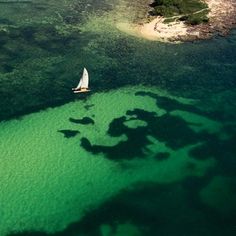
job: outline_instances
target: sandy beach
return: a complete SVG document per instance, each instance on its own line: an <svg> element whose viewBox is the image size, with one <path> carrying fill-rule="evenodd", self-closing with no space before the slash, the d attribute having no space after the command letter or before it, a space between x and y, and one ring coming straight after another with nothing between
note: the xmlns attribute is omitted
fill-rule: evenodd
<svg viewBox="0 0 236 236"><path fill-rule="evenodd" d="M236 0L203 0L207 3L209 12L208 14L209 22L207 23L194 26L187 25L183 22L178 20L178 16L173 22L169 23L164 23L166 18L159 16L154 19L148 23L139 24L121 23L117 23L117 28L123 31L132 35L138 36L150 40L154 40L171 42L188 41L199 39L209 38L216 33L223 35L227 34L231 28L233 28L236 24Z"/></svg>

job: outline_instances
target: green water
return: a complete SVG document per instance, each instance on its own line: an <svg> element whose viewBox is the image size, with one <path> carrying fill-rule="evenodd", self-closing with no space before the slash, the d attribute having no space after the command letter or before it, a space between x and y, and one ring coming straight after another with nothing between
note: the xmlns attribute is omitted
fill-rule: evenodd
<svg viewBox="0 0 236 236"><path fill-rule="evenodd" d="M207 41L175 45L147 41L126 35L116 28L117 23L136 20L144 14L137 6L122 0L79 1L35 1L28 3L0 3L0 86L0 119L0 235L52 235L56 236L91 235L107 236L200 235L235 235L236 230L235 151L235 74L236 70L235 55L236 36L234 31L226 38L215 38ZM91 92L85 95L72 96L71 89L78 81L83 66L88 68L91 80Z"/></svg>

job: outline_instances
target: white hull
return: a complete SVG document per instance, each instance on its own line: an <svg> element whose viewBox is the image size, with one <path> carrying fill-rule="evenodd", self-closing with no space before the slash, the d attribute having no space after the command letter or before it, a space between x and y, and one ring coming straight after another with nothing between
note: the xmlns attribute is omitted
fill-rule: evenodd
<svg viewBox="0 0 236 236"><path fill-rule="evenodd" d="M88 89L83 89L85 90L74 90L73 93L83 93L91 91Z"/></svg>

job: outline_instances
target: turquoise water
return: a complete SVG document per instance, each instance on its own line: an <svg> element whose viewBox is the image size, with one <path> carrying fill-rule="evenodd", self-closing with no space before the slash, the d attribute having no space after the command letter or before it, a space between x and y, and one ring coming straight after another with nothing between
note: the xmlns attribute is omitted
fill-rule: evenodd
<svg viewBox="0 0 236 236"><path fill-rule="evenodd" d="M234 31L226 38L215 38L207 41L174 45L147 41L126 35L116 28L116 23L131 21L144 13L125 1L55 1L51 0L20 3L0 3L0 84L0 115L1 119L0 130L0 235L67 235L131 236L176 235L235 235L236 230L235 151L235 74L236 70L235 55L236 36ZM84 95L73 96L70 89L77 83L84 65L88 68L91 79L91 93Z"/></svg>

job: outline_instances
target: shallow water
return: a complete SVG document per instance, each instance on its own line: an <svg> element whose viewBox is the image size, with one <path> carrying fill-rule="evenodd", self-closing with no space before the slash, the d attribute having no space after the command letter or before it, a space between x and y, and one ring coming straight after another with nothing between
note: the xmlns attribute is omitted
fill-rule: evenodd
<svg viewBox="0 0 236 236"><path fill-rule="evenodd" d="M235 110L236 35L234 30L227 38L215 38L207 41L174 45L147 41L126 35L115 27L117 23L131 21L142 15L142 10L138 14L136 7L120 0L80 1L35 1L28 3L0 3L0 84L0 118L5 120L0 123L0 235L99 235L104 236L171 235L235 235L236 230L235 151ZM71 87L76 84L85 65L90 72L92 90L89 94L76 96L71 95ZM32 113L24 116L18 115Z"/></svg>

